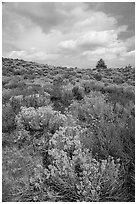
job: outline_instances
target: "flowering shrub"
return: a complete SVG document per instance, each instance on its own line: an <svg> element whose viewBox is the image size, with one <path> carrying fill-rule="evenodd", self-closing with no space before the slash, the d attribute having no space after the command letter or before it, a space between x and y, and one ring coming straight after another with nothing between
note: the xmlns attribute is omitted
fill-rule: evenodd
<svg viewBox="0 0 137 204"><path fill-rule="evenodd" d="M16 117L17 128L19 129L34 130L44 130L44 128L45 128L52 132L55 132L59 127L61 125L65 122L65 116L58 112L53 110L51 106L47 106L45 107L40 107L37 109L36 109L32 107L27 108L25 107L21 107L21 111Z"/></svg>
<svg viewBox="0 0 137 204"><path fill-rule="evenodd" d="M23 96L25 95L20 95L11 97L10 102L14 110L14 111L18 113L20 109L21 106L32 107L37 108L43 106L49 105L50 103L50 95L47 93L45 92L41 94L35 94L29 95Z"/></svg>
<svg viewBox="0 0 137 204"><path fill-rule="evenodd" d="M21 107L21 111L16 117L17 127L19 128L21 128L19 127L28 129L30 128L35 130L37 129L41 129L42 125L44 127L45 125L45 128L48 124L48 122L51 116L53 111L51 107L49 105L48 107L44 108L46 107L41 107L37 109L36 109L32 107L27 108L25 107Z"/></svg>
<svg viewBox="0 0 137 204"><path fill-rule="evenodd" d="M81 135L86 131L79 126L72 127L68 126L59 129L53 136L50 141L50 145L51 147L48 152L50 156L52 156L53 160L52 162L45 171L47 179L51 180L57 184L59 189L61 184L62 188L62 195L64 199L67 199L67 201L100 201L100 195L103 188L104 191L105 185L109 186L113 186L117 185L119 174L120 165L115 163L111 157L107 160L103 160L100 162L94 159L91 153L88 149L84 149L82 144L80 140ZM72 195L67 195L70 194Z"/></svg>
<svg viewBox="0 0 137 204"><path fill-rule="evenodd" d="M50 117L48 126L49 130L51 133L55 133L56 131L57 130L58 130L60 126L64 126L62 125L64 124L66 120L66 116L65 115L60 113L61 112L55 111L57 112L53 112L55 113Z"/></svg>
<svg viewBox="0 0 137 204"><path fill-rule="evenodd" d="M24 129L21 129L15 132L15 137L14 141L18 146L20 150L23 146L30 144L32 140L31 141L31 136L29 132L30 131L28 131Z"/></svg>
<svg viewBox="0 0 137 204"><path fill-rule="evenodd" d="M25 96L23 102L24 106L30 107L34 107L37 108L42 106L46 106L50 104L50 95L48 93L44 92L43 94L32 94L34 95Z"/></svg>

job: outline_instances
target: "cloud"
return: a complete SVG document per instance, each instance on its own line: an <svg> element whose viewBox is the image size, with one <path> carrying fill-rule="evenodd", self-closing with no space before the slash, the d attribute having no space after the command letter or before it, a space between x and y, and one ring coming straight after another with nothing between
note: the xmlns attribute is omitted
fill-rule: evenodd
<svg viewBox="0 0 137 204"><path fill-rule="evenodd" d="M23 16L27 19L31 20L32 23L36 24L42 28L44 32L48 32L51 28L53 28L64 21L64 14L60 12L59 11L60 4L58 3L51 3L49 2L45 4L46 3L32 3L26 2L28 3L21 2L19 3L11 3L10 6L10 10L18 14L18 16Z"/></svg>
<svg viewBox="0 0 137 204"><path fill-rule="evenodd" d="M75 27L81 29L92 30L101 31L106 30L110 30L115 28L117 24L117 20L113 17L105 14L106 13L100 12L95 12L91 11L93 12L89 12L86 18L75 23Z"/></svg>
<svg viewBox="0 0 137 204"><path fill-rule="evenodd" d="M115 32L112 30L109 30L105 31L97 31L99 32L95 31L89 32L85 34L78 39L78 45L84 47L85 49L89 47L90 46L95 46L93 47L100 46L106 46L114 41L118 40L117 39L117 36Z"/></svg>
<svg viewBox="0 0 137 204"><path fill-rule="evenodd" d="M77 41L73 40L68 40L60 42L58 46L60 49L66 50L70 51L69 50L71 51L77 48Z"/></svg>
<svg viewBox="0 0 137 204"><path fill-rule="evenodd" d="M74 40L69 40L63 41L58 45L60 49L64 50L68 50L68 52L71 52L75 50L78 52L84 51L90 51L94 50L95 53L97 48L99 50L102 52L101 50L111 49L111 52L114 52L115 49L118 50L122 51L123 47L125 48L125 47L124 43L120 40L119 41L118 36L119 30L118 32L114 30L108 30L106 31L93 31L87 32L82 35L80 34L79 38L78 38Z"/></svg>
<svg viewBox="0 0 137 204"><path fill-rule="evenodd" d="M135 57L135 50L130 51L125 53L122 53L122 56L125 57Z"/></svg>
<svg viewBox="0 0 137 204"><path fill-rule="evenodd" d="M132 58L133 63L134 65L134 57L132 53L135 48L135 38L133 34L126 38L121 37L126 33L130 34L129 24L126 24L125 20L119 24L119 16L113 14L108 11L112 11L111 4L109 4L107 11L102 3L85 3L79 2L75 3L71 2L68 3L64 2L31 3L27 2L19 3L6 3L3 7L3 55L7 57L19 57L28 60L47 61L52 64L67 64L70 66L83 66L85 67L90 65L94 66L97 59L102 58L106 59L108 64L115 64L114 60L121 64L122 58L124 64L128 63L127 59ZM123 20L126 13L121 13L122 18ZM116 4L122 7L122 4Z"/></svg>
<svg viewBox="0 0 137 204"><path fill-rule="evenodd" d="M23 58L25 60L34 60L34 62L37 58L37 61L50 60L52 59L53 60L57 58L57 55L55 54L48 54L38 50L36 48L32 48L28 50L14 51L10 52L9 55L10 58L16 58L21 59Z"/></svg>
<svg viewBox="0 0 137 204"><path fill-rule="evenodd" d="M125 44L127 48L128 51L134 50L135 48L135 36L131 36L133 37L128 38L125 40Z"/></svg>

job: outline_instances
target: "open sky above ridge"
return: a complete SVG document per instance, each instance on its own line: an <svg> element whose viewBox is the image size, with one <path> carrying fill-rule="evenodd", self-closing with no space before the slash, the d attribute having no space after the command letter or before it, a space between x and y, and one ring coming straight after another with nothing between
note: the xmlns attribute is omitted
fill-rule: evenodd
<svg viewBox="0 0 137 204"><path fill-rule="evenodd" d="M92 3L78 2L74 3L70 2L55 2L33 3L26 2L20 3L14 2L8 2L3 4L2 9L2 54L4 57L17 58L27 60L36 61L42 63L46 63L54 65L71 66L76 66L85 68L94 67L99 59L103 58L109 67L121 67L130 64L134 67L135 61L135 4L132 2L116 2L110 3L96 2Z"/></svg>

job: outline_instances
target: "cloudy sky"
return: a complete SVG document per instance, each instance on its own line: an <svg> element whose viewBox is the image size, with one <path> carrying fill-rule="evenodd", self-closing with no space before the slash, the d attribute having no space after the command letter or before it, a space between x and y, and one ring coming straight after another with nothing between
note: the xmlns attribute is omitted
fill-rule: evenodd
<svg viewBox="0 0 137 204"><path fill-rule="evenodd" d="M2 44L3 42L2 50L2 54L4 57L17 58L51 64L51 65L76 66L85 68L94 67L99 59L103 58L108 66L111 67L124 66L130 64L134 66L135 56L135 7L134 3L123 2L107 3L109 2L104 3L78 2L74 3L70 2L66 3L55 2L35 3L12 3L4 3L2 9Z"/></svg>

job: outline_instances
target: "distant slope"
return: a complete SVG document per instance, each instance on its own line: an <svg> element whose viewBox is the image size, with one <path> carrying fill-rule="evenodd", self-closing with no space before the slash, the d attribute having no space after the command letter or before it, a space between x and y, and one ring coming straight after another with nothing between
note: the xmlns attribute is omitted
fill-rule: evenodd
<svg viewBox="0 0 137 204"><path fill-rule="evenodd" d="M35 62L27 61L22 60L18 59L2 58L2 74L6 76L17 75L28 75L36 77L37 76L46 76L49 74L53 76L59 74L64 76L64 78L68 78L72 76L76 76L78 78L82 78L84 74L85 76L86 74L89 78L90 79L96 78L95 75L97 74L101 75L102 78L111 79L112 79L112 83L121 84L121 83L135 81L135 68L130 67L130 66L123 68L111 68L103 69L103 68L99 70L94 68L95 69L80 69L76 67L74 68L61 67L53 66L46 64L40 64ZM133 82L132 86L134 84Z"/></svg>

